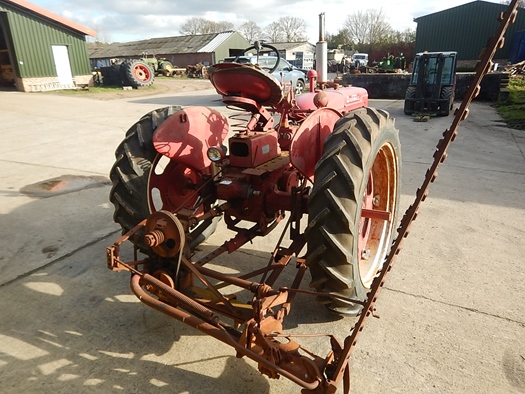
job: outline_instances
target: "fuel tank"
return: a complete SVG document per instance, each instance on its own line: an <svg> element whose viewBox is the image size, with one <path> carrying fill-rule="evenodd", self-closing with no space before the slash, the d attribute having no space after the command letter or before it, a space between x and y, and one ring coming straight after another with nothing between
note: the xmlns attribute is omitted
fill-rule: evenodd
<svg viewBox="0 0 525 394"><path fill-rule="evenodd" d="M296 102L299 108L303 110L314 110L325 107L339 111L342 115L355 109L368 106L368 93L365 89L357 87L339 87L336 85L335 87L321 90L316 90L312 92L306 92L296 97Z"/></svg>

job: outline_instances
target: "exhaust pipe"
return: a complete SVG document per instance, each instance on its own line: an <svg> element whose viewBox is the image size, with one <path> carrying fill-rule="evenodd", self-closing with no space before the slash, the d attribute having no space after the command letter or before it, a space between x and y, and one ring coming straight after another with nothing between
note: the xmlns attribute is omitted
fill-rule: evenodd
<svg viewBox="0 0 525 394"><path fill-rule="evenodd" d="M317 83L322 84L327 82L327 43L325 40L325 14L321 13L319 16L319 40L316 44L316 61Z"/></svg>

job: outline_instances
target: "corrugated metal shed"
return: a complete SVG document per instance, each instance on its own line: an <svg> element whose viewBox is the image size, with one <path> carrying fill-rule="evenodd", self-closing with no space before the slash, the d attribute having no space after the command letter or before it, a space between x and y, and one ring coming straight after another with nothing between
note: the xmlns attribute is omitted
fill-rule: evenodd
<svg viewBox="0 0 525 394"><path fill-rule="evenodd" d="M91 74L84 35L94 35L93 31L23 0L0 0L0 22L3 29L3 39L8 50L16 76L21 79L28 78L57 77L52 46L67 46L72 77Z"/></svg>
<svg viewBox="0 0 525 394"><path fill-rule="evenodd" d="M225 32L219 33L206 45L201 48L198 52L213 52L218 48L231 36L233 32Z"/></svg>
<svg viewBox="0 0 525 394"><path fill-rule="evenodd" d="M458 51L458 60L473 60L478 59L480 52L486 45L489 38L494 35L499 24L497 19L501 13L507 9L506 5L499 4L482 1L476 1L455 7L439 12L413 19L417 23L416 36L416 52L429 51ZM515 31L525 29L525 9L520 9L515 23L510 26L506 34L506 45L496 53L495 59L508 59L510 47L510 41Z"/></svg>
<svg viewBox="0 0 525 394"><path fill-rule="evenodd" d="M109 58L119 58L140 56L144 52L150 54L176 54L206 52L212 52L216 49L233 35L238 33L231 31L226 32L209 34L154 38L143 40L124 43L113 43L104 47L93 50L89 56L92 59Z"/></svg>
<svg viewBox="0 0 525 394"><path fill-rule="evenodd" d="M160 57L166 58L179 67L185 67L191 64L201 63L210 64L218 62L226 57L234 55L246 48L250 46L247 40L239 33L235 31L227 31L219 33L195 35L155 38L124 43L113 43L103 47L92 50L89 56L93 64L97 65L106 63L108 59L121 58L134 58L141 57L143 53Z"/></svg>

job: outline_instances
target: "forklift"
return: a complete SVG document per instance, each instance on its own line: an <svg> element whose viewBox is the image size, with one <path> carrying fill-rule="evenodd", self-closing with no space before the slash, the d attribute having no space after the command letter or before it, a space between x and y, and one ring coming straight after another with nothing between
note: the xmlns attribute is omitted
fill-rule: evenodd
<svg viewBox="0 0 525 394"><path fill-rule="evenodd" d="M410 115L427 120L432 116L448 116L453 106L455 97L457 52L423 52L416 54L411 77L405 96L404 113Z"/></svg>

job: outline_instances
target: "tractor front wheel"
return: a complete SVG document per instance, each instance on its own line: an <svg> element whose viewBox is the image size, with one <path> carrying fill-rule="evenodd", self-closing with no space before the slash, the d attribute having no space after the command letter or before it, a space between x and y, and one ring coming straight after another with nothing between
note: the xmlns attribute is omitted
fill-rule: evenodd
<svg viewBox="0 0 525 394"><path fill-rule="evenodd" d="M346 315L355 315L361 310L362 306L347 299L364 301L374 279L377 275L393 242L399 202L401 153L398 132L387 112L364 108L349 113L337 122L333 132L325 141L323 155L315 167L314 184L309 200L309 209L308 227L306 235L308 244L307 261L312 277L310 286L320 293L319 300L335 313Z"/></svg>

